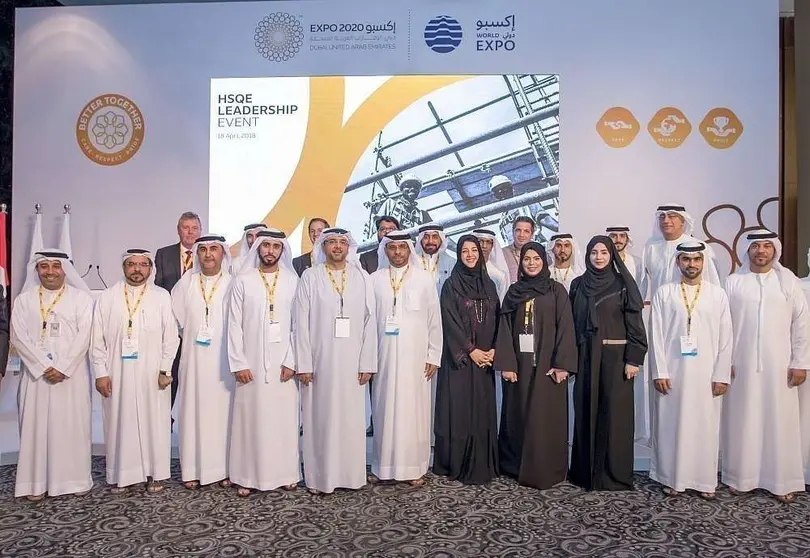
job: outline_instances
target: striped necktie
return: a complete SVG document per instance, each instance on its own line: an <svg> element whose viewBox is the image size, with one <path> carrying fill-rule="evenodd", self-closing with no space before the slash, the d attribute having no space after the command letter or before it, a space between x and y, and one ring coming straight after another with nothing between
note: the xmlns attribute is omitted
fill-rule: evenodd
<svg viewBox="0 0 810 558"><path fill-rule="evenodd" d="M192 263L192 254L191 250L186 250L184 259L183 264L183 274L191 269Z"/></svg>

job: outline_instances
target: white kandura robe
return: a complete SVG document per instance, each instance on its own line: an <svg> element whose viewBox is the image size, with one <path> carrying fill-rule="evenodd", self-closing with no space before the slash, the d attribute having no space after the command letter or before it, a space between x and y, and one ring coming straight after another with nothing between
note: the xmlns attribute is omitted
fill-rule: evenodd
<svg viewBox="0 0 810 558"><path fill-rule="evenodd" d="M325 264L319 264L307 270L302 276L296 292L293 314L294 326L293 342L295 363L285 358L285 363L300 374L311 373L314 381L308 386L302 386L303 457L306 486L328 494L336 488L358 489L366 484L365 386L359 384L358 373L376 373L377 345L375 308L370 278L359 266L349 261L344 269L348 274L344 297L343 316L350 318L350 337L335 338L335 319L339 314L340 300L327 275ZM335 281L340 285L340 272L332 271Z"/></svg>
<svg viewBox="0 0 810 558"><path fill-rule="evenodd" d="M430 274L418 269L410 268L406 274L394 309L394 296L388 268L383 268L371 275L376 307L378 350L377 371L374 381L372 412L375 426L372 447L371 472L380 479L411 480L421 478L428 470L430 459L431 425L431 386L425 375L426 363L440 366L443 340L439 300ZM392 314L396 316L399 332L398 336L385 334L387 320ZM395 282L400 282L404 268L394 269Z"/></svg>
<svg viewBox="0 0 810 558"><path fill-rule="evenodd" d="M88 293L66 284L64 293L49 315L44 346L40 343L42 322L40 310L38 289L27 290L17 297L11 317L11 342L19 354L24 365L18 392L20 443L16 474L15 497L36 496L46 493L51 496L83 492L92 488L91 467L91 397L90 374L87 358L93 311L93 301ZM51 366L68 377L58 384L49 384L42 374ZM46 310L56 298L57 292L44 290L43 300ZM50 336L52 324L58 324L58 335Z"/></svg>
<svg viewBox="0 0 810 558"><path fill-rule="evenodd" d="M772 270L765 274L738 272L728 278L726 284L734 329L733 354L735 377L724 399L721 433L722 481L730 487L745 492L759 487L779 496L804 489L804 481L799 414L798 388L788 386L788 369L810 369L810 314L798 280L794 277L788 286L790 297L786 299L776 273Z"/></svg>
<svg viewBox="0 0 810 558"><path fill-rule="evenodd" d="M681 337L687 333L687 315L680 284L672 283L662 286L653 298L651 310L649 366L652 380L670 379L672 389L665 395L655 392L653 400L652 435L652 454L649 478L678 491L689 489L713 494L717 484L719 441L722 397L713 397L712 382L731 383L732 326L728 300L722 288L704 281L691 318L691 336L697 340L698 356L681 356ZM694 300L697 287L687 286L687 298L690 302Z"/></svg>
<svg viewBox="0 0 810 558"><path fill-rule="evenodd" d="M491 262L487 262L487 273L495 285L497 294L502 302L510 285L508 276Z"/></svg>
<svg viewBox="0 0 810 558"><path fill-rule="evenodd" d="M573 265L568 268L562 269L556 268L553 264L549 268L552 279L563 285L567 291L570 291L570 287L573 280L581 274L575 271ZM569 414L573 417L573 413Z"/></svg>
<svg viewBox="0 0 810 558"><path fill-rule="evenodd" d="M231 279L228 273L222 272L209 307L208 325L211 336L210 346L196 343L200 329L206 325L206 307L200 287L200 272L187 272L174 287L171 294L173 311L182 335L182 348L178 374L178 423L179 453L182 482L199 481L203 486L228 478L228 453L231 418L231 400L235 381L229 370L227 351L227 308ZM206 292L210 297L218 276L204 277Z"/></svg>
<svg viewBox="0 0 810 558"><path fill-rule="evenodd" d="M641 286L643 275L641 267L641 262L632 254L625 249L623 261L625 265L630 272L639 287Z"/></svg>
<svg viewBox="0 0 810 558"><path fill-rule="evenodd" d="M270 342L267 294L258 270L246 271L234 280L231 295L228 324L228 354L231 373L249 369L255 379L247 384L237 384L234 392L233 415L230 450L230 480L239 486L260 490L271 490L301 481L299 453L299 395L297 382L293 379L286 382L281 382L281 368L283 360L291 349L292 307L299 276L287 269L280 268L274 299L274 320L280 324L281 336L278 342ZM273 274L265 274L269 285L273 284Z"/></svg>
<svg viewBox="0 0 810 558"><path fill-rule="evenodd" d="M805 381L802 385L798 387L800 416L800 428L802 439L802 451L804 467L805 484L810 486L810 381ZM801 282L802 289L809 308L810 306L810 278L804 278Z"/></svg>
<svg viewBox="0 0 810 558"><path fill-rule="evenodd" d="M140 307L133 317L133 336L138 338L138 359L122 359L122 340L127 334L128 315L123 292L126 282L122 280L99 295L94 312L90 352L90 358L96 378L111 377L112 395L102 399L102 406L106 455L106 477L109 484L123 487L147 481L150 476L156 481L167 479L170 475L171 443L171 397L170 386L159 390L158 377L161 371L170 372L179 343L177 325L172 312L171 298L168 292L150 282ZM131 306L136 304L140 290L128 285Z"/></svg>
<svg viewBox="0 0 810 558"><path fill-rule="evenodd" d="M437 294L439 297L444 284L451 274L457 260L448 250L442 250L430 256L419 253L418 257L423 267L431 276L436 286ZM435 416L435 408L437 379L438 373L430 380L431 392L430 437L432 447L434 442L434 434L433 427ZM423 255L430 263L422 261Z"/></svg>

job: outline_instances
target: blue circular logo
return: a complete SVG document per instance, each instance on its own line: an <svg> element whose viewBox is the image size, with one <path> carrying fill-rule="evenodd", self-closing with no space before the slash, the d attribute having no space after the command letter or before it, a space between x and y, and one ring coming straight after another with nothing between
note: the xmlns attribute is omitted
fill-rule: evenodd
<svg viewBox="0 0 810 558"><path fill-rule="evenodd" d="M425 28L424 36L427 46L434 51L442 54L451 52L457 48L461 43L462 39L462 28L459 22L450 16L442 15L430 20Z"/></svg>
<svg viewBox="0 0 810 558"><path fill-rule="evenodd" d="M277 12L265 16L256 26L254 37L255 46L258 52L269 61L278 62L290 60L301 50L304 40L304 28L297 18L287 13Z"/></svg>

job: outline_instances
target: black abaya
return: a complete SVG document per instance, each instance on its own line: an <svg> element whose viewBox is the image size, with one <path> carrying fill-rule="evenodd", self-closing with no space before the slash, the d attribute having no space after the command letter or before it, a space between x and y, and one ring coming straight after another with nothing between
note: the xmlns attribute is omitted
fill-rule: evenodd
<svg viewBox="0 0 810 558"><path fill-rule="evenodd" d="M477 240L469 235L458 240L459 259L463 244L468 241L479 247L479 264L472 270L468 269L459 261L451 276L443 286L440 299L444 340L442 360L437 379L434 431L435 437L433 470L435 474L446 476L466 484L486 484L498 475L497 428L494 372L491 366L479 367L471 360L470 353L476 348L486 352L494 347L497 333L499 304L494 285L481 264L482 251Z"/></svg>
<svg viewBox="0 0 810 558"><path fill-rule="evenodd" d="M525 331L525 304L518 304L515 311L502 316L496 351L496 369L504 371L517 372L517 382L502 380L503 396L500 432L498 439L500 471L517 479L519 484L540 489L549 488L565 480L568 464L568 397L567 380L558 384L547 374L553 367L574 373L577 365L576 343L571 309L567 294L562 285L551 281L550 291L534 298L534 308L530 318L530 332L534 334L535 354L520 352L519 335Z"/></svg>
<svg viewBox="0 0 810 558"><path fill-rule="evenodd" d="M577 331L583 340L578 346L579 362L574 391L575 424L569 481L587 490L631 490L634 455L634 380L625 377L625 364L642 365L647 348L646 335L639 307L634 296L628 296L627 288L622 288L596 300L591 311L599 328L593 331ZM575 298L581 285L580 277L571 284L571 299ZM604 340L618 341L626 340L626 344L603 344Z"/></svg>

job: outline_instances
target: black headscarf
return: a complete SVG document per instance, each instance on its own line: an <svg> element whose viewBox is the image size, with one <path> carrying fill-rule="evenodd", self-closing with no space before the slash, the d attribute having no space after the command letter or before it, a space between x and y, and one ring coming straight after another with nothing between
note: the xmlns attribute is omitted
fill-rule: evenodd
<svg viewBox="0 0 810 558"><path fill-rule="evenodd" d="M596 302L608 295L625 289L627 293L625 307L640 312L643 307L643 300L634 279L625 265L611 239L607 236L599 235L592 238L588 244L585 254L586 258L586 271L580 278L578 286L574 294L573 305L574 321L578 345L600 328L595 307ZM607 266L598 270L590 260L590 254L596 244L602 243L609 251L611 260Z"/></svg>
<svg viewBox="0 0 810 558"><path fill-rule="evenodd" d="M517 282L511 285L504 299L502 306L502 313L507 314L515 312L520 305L538 296L546 295L551 289L553 281L551 277L547 262L547 255L544 247L539 243L532 241L527 243L521 248ZM528 250L536 252L541 258L543 266L539 274L533 277L526 274L523 265L523 260Z"/></svg>
<svg viewBox="0 0 810 558"><path fill-rule="evenodd" d="M471 235L464 235L457 241L457 261L447 282L454 293L458 296L465 299L480 300L488 299L497 301L498 297L494 284L487 274L484 259L484 254L478 239ZM474 243L479 253L479 258L474 268L468 268L461 260L462 246L467 242Z"/></svg>

